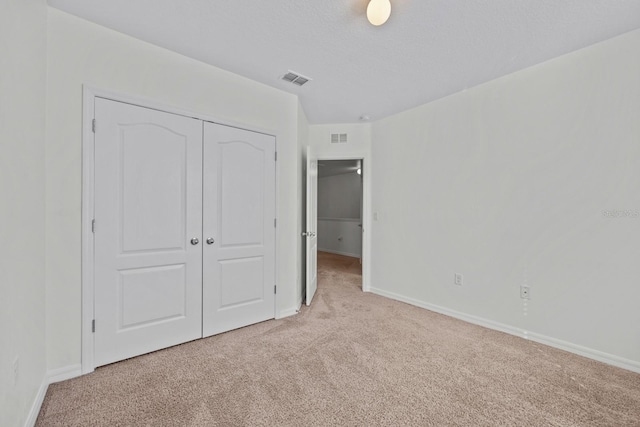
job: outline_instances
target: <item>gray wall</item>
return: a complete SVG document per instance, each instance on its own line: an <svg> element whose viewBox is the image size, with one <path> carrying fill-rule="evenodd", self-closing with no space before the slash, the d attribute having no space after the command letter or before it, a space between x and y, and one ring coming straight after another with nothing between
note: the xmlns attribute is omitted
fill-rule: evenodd
<svg viewBox="0 0 640 427"><path fill-rule="evenodd" d="M361 220L360 216L362 195L362 181L361 176L354 172L350 173L318 178L318 250L350 256L360 257L362 252Z"/></svg>
<svg viewBox="0 0 640 427"><path fill-rule="evenodd" d="M361 176L354 172L350 173L318 178L318 218L345 218L360 219L360 214L361 195L362 187Z"/></svg>

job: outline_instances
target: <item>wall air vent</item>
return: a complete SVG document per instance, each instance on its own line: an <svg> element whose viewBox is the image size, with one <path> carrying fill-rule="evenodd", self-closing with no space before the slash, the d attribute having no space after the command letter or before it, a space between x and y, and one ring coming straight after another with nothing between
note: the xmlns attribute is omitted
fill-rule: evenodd
<svg viewBox="0 0 640 427"><path fill-rule="evenodd" d="M280 78L283 80L299 86L302 86L311 80L311 78L302 75L296 72L289 70L285 75Z"/></svg>
<svg viewBox="0 0 640 427"><path fill-rule="evenodd" d="M347 143L348 138L346 133L332 133L331 136L331 143Z"/></svg>

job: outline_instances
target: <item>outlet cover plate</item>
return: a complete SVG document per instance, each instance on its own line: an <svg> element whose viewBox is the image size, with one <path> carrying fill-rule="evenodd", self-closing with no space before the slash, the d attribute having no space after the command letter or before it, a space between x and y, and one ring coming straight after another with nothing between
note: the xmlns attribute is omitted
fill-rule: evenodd
<svg viewBox="0 0 640 427"><path fill-rule="evenodd" d="M454 284L460 286L464 285L463 284L463 275L459 273L455 273L454 278Z"/></svg>

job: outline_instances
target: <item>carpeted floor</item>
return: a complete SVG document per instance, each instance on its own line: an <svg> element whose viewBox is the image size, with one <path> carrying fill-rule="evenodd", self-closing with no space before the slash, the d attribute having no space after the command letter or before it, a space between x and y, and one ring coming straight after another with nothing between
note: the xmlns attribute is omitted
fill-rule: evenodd
<svg viewBox="0 0 640 427"><path fill-rule="evenodd" d="M298 316L263 323L99 368L94 373L50 386L36 426L368 426L640 426L640 375L535 343L360 291L359 263L321 253L318 291L311 307L304 307Z"/></svg>

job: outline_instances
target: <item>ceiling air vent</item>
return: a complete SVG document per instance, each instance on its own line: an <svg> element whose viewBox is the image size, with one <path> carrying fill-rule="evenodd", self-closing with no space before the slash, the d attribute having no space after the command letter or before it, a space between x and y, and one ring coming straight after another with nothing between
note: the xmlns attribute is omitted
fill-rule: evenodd
<svg viewBox="0 0 640 427"><path fill-rule="evenodd" d="M286 81L299 86L302 86L311 80L310 78L289 70L283 77L282 75L282 80Z"/></svg>
<svg viewBox="0 0 640 427"><path fill-rule="evenodd" d="M347 134L345 133L339 133L341 134L336 133L332 133L331 136L331 143L347 143Z"/></svg>

